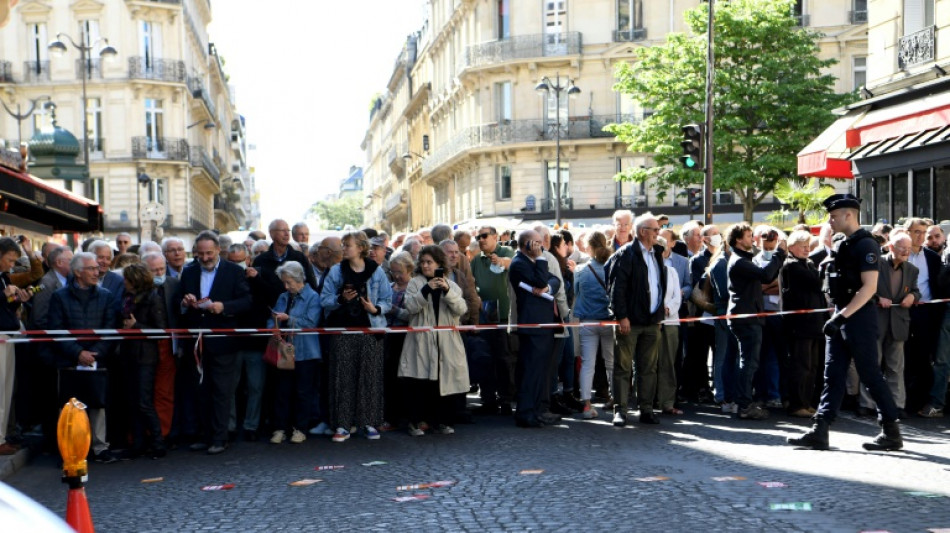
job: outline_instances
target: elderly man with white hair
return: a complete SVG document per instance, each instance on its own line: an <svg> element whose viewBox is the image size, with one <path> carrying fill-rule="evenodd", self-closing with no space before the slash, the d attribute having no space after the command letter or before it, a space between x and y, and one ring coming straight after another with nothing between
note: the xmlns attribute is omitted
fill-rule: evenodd
<svg viewBox="0 0 950 533"><path fill-rule="evenodd" d="M179 279L187 258L184 243L181 238L173 237L167 237L162 242L162 251L165 257L167 266L167 276L172 278Z"/></svg>
<svg viewBox="0 0 950 533"><path fill-rule="evenodd" d="M612 216L614 232L612 243L614 252L624 245L634 241L633 231L634 223L634 213L629 210L616 210Z"/></svg>

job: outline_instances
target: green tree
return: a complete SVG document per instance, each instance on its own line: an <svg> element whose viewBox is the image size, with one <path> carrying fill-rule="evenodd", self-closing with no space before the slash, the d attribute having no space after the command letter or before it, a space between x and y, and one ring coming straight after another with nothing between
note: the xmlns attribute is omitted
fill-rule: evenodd
<svg viewBox="0 0 950 533"><path fill-rule="evenodd" d="M836 192L831 185L822 185L818 179L805 179L793 178L779 180L775 185L773 193L776 199L792 208L798 211L798 223L808 223L808 217L817 218L813 215L819 214L823 215L823 201Z"/></svg>
<svg viewBox="0 0 950 533"><path fill-rule="evenodd" d="M836 62L817 58L819 34L796 26L791 0L733 0L717 3L715 15L714 188L732 190L743 205L744 218L751 221L754 208L771 192L779 179L796 176L796 153L834 120L831 111L853 97L833 93L835 77L820 72ZM655 168L632 168L617 175L617 180L653 181L659 190L702 183L702 174L680 168L682 124L704 122L708 3L684 13L690 34L670 33L665 44L638 49L637 62L619 64L614 89L629 96L654 113L639 124L621 123L604 128L629 145L630 151L654 155Z"/></svg>
<svg viewBox="0 0 950 533"><path fill-rule="evenodd" d="M344 228L348 225L355 227L360 227L363 222L363 210L362 205L358 196L353 196L332 200L322 200L315 203L309 210L309 211L317 216L319 220L320 229L328 230L340 230Z"/></svg>

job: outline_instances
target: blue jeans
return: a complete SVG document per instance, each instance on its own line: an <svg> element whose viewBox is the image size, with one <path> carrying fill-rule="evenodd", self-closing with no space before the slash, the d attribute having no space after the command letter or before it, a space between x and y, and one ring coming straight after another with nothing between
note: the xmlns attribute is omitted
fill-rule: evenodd
<svg viewBox="0 0 950 533"><path fill-rule="evenodd" d="M781 316L765 317L759 363L759 368L754 380L756 392L756 400L764 402L782 398L780 386L780 363L786 359L786 346L782 331Z"/></svg>
<svg viewBox="0 0 950 533"><path fill-rule="evenodd" d="M238 372L235 382L235 388L240 380L241 371L246 374L246 406L243 424L243 429L250 431L256 431L259 427L263 392L265 377L265 368L261 352L256 350L243 350L238 352ZM229 430L234 431L236 427L236 399L231 405Z"/></svg>
<svg viewBox="0 0 950 533"><path fill-rule="evenodd" d="M950 305L948 305L947 310L944 316L940 330L939 335L933 368L934 378L933 384L930 393L930 405L941 410L945 405L945 401L950 373Z"/></svg>
<svg viewBox="0 0 950 533"><path fill-rule="evenodd" d="M730 328L738 342L739 353L738 397L736 402L741 409L747 408L753 401L753 379L758 368L762 342L762 325L757 322L741 322L733 321Z"/></svg>
<svg viewBox="0 0 950 533"><path fill-rule="evenodd" d="M735 337L730 330L726 320L715 320L715 341L713 365L715 396L715 401L719 403L731 403L736 400L737 392L737 365L738 345Z"/></svg>
<svg viewBox="0 0 950 533"><path fill-rule="evenodd" d="M877 405L880 419L885 422L897 421L898 411L894 399L885 381L878 358L877 338L878 334L877 312L873 304L867 304L849 317L839 333L827 339L825 370L825 383L817 416L829 422L834 422L846 391L846 383L849 366L853 359L861 382Z"/></svg>

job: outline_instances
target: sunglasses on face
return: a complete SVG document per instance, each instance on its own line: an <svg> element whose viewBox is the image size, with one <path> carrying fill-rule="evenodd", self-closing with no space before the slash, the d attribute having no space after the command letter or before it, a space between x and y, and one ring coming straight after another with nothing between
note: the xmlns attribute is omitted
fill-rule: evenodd
<svg viewBox="0 0 950 533"><path fill-rule="evenodd" d="M483 240L488 238L493 234L489 233L484 233L477 235L477 237L478 240Z"/></svg>

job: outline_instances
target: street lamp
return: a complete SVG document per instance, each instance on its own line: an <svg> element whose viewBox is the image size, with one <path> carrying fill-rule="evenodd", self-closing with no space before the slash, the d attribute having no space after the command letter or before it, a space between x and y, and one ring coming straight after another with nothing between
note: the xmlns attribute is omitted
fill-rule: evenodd
<svg viewBox="0 0 950 533"><path fill-rule="evenodd" d="M85 44L88 37L84 28L80 32L80 45L70 36L62 32L58 33L55 40L49 43L48 48L51 54L57 57L62 57L68 49L62 39L66 39L72 46L80 51L82 88L83 137L84 166L87 180L90 172L89 165L89 140L88 117L87 86L87 56L101 41L103 45L99 50L99 55L102 59L109 60L114 59L118 53L116 49L109 44L108 39L101 37L89 45Z"/></svg>
<svg viewBox="0 0 950 533"><path fill-rule="evenodd" d="M31 116L35 110L39 101L51 101L51 97L47 96L42 96L30 100L31 104L29 109L25 113L21 113L21 107L18 102L16 106L16 112L12 111L7 105L7 104L0 99L0 104L2 104L5 111L18 122L18 149L22 142L22 135L21 122Z"/></svg>
<svg viewBox="0 0 950 533"><path fill-rule="evenodd" d="M555 123L556 143L556 192L554 200L555 202L555 224L560 227L561 221L561 174L560 161L561 157L560 146L560 139L561 135L560 124L560 101L562 92L566 92L567 96L573 98L577 96L581 91L570 78L566 78L565 82L562 86L559 73L555 76L557 81L553 82L545 75L535 88L540 96L548 97L553 90L556 101L556 119Z"/></svg>

